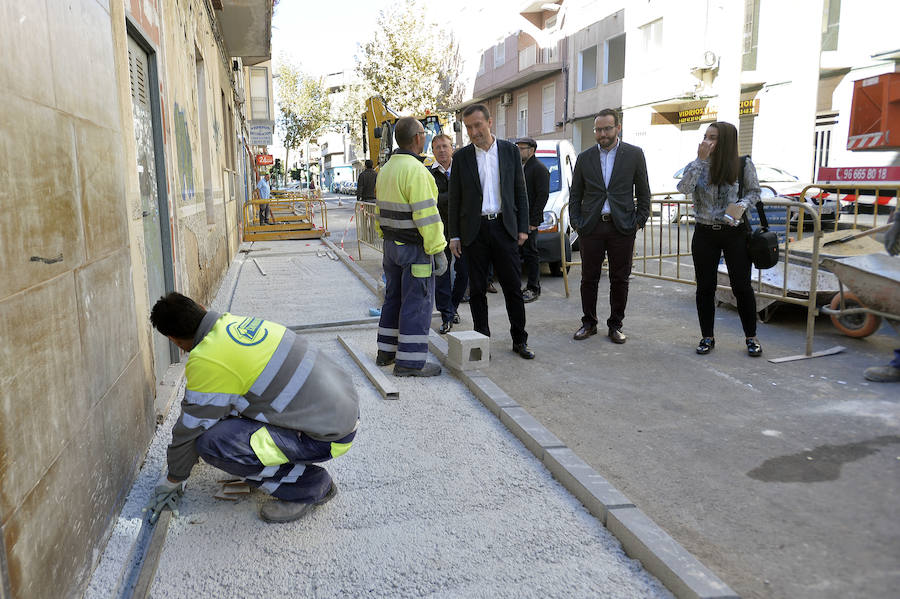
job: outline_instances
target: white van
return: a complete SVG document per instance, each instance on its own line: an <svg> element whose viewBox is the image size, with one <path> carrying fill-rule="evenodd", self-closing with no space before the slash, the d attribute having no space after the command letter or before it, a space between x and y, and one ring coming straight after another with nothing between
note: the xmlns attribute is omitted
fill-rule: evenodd
<svg viewBox="0 0 900 599"><path fill-rule="evenodd" d="M566 260L571 260L572 244L576 242L577 233L570 228L567 207L560 217L560 210L569 202L569 191L577 155L571 142L566 139L538 139L535 155L550 171L550 191L548 200L544 210L543 221L540 226L537 241L541 261L549 264L551 275L561 276L561 251L558 231L562 230L566 233L565 244L565 252Z"/></svg>

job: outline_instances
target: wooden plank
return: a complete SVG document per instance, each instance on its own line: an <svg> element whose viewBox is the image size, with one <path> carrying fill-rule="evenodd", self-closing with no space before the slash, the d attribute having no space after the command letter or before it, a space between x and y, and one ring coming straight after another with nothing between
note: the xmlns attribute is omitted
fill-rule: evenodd
<svg viewBox="0 0 900 599"><path fill-rule="evenodd" d="M373 384L378 390L384 399L396 400L399 399L399 390L396 386L379 368L370 357L339 335L338 339L347 351Z"/></svg>
<svg viewBox="0 0 900 599"><path fill-rule="evenodd" d="M803 354L778 358L769 359L768 361L772 363L779 363L814 358L832 355L842 352L846 349L844 346L834 346L834 347L807 355Z"/></svg>

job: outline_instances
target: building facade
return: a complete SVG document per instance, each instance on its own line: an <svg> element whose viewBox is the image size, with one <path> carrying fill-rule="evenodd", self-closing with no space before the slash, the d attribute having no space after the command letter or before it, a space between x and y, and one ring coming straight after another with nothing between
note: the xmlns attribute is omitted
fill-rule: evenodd
<svg viewBox="0 0 900 599"><path fill-rule="evenodd" d="M269 60L272 4L268 1L188 0L73 0L67 3L19 1L5 3L0 28L0 50L6 59L0 71L0 168L4 168L0 195L0 289L0 331L4 340L0 368L4 388L0 419L0 598L80 597L154 433L164 372L181 357L165 339L152 331L147 316L154 300L169 290L178 290L208 305L240 243L241 202L246 198L250 174L246 108L237 83L242 66Z"/></svg>
<svg viewBox="0 0 900 599"><path fill-rule="evenodd" d="M693 158L708 124L719 119L733 123L739 130L739 152L752 155L755 163L772 165L796 175L800 182L832 181L837 169L865 167L877 177L864 183L898 179L883 167L900 166L899 142L869 150L854 146L849 129L854 83L899 71L900 55L892 26L900 17L900 4L878 0L805 0L787 3L768 3L757 0L686 0L680 4L656 0L595 2L590 0L561 0L554 3L526 2L514 18L517 31L481 54L471 97L458 108L484 101L493 114L498 137L568 138L579 152L594 143L593 116L604 107L620 110L623 140L644 147L653 191L674 191L673 174ZM529 47L536 40L535 57L556 44L560 51L554 64L532 63ZM555 127L549 131L550 84L558 90L553 108Z"/></svg>

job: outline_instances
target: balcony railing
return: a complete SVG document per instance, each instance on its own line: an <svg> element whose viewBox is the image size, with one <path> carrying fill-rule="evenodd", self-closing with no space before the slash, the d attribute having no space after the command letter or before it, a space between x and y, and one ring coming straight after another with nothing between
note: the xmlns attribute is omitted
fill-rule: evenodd
<svg viewBox="0 0 900 599"><path fill-rule="evenodd" d="M537 64L551 64L559 61L559 57L558 44L551 47L538 49L537 45L533 44L519 51L519 72Z"/></svg>

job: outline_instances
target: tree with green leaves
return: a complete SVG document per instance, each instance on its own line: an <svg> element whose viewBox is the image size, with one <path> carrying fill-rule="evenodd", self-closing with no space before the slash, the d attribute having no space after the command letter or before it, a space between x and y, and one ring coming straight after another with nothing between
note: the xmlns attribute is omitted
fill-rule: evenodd
<svg viewBox="0 0 900 599"><path fill-rule="evenodd" d="M434 113L450 113L452 107L460 102L462 97L461 83L458 78L461 65L458 45L453 35L427 17L422 0L403 0L379 12L371 39L361 46L357 55L357 71L366 89L383 97L390 107L401 113L423 114L427 111Z"/></svg>
<svg viewBox="0 0 900 599"><path fill-rule="evenodd" d="M284 165L289 164L288 157L290 150L298 148L324 126L329 125L331 107L327 91L321 79L308 76L289 60L282 58L276 71L277 83L277 100L279 115L276 122L282 134L286 151Z"/></svg>

